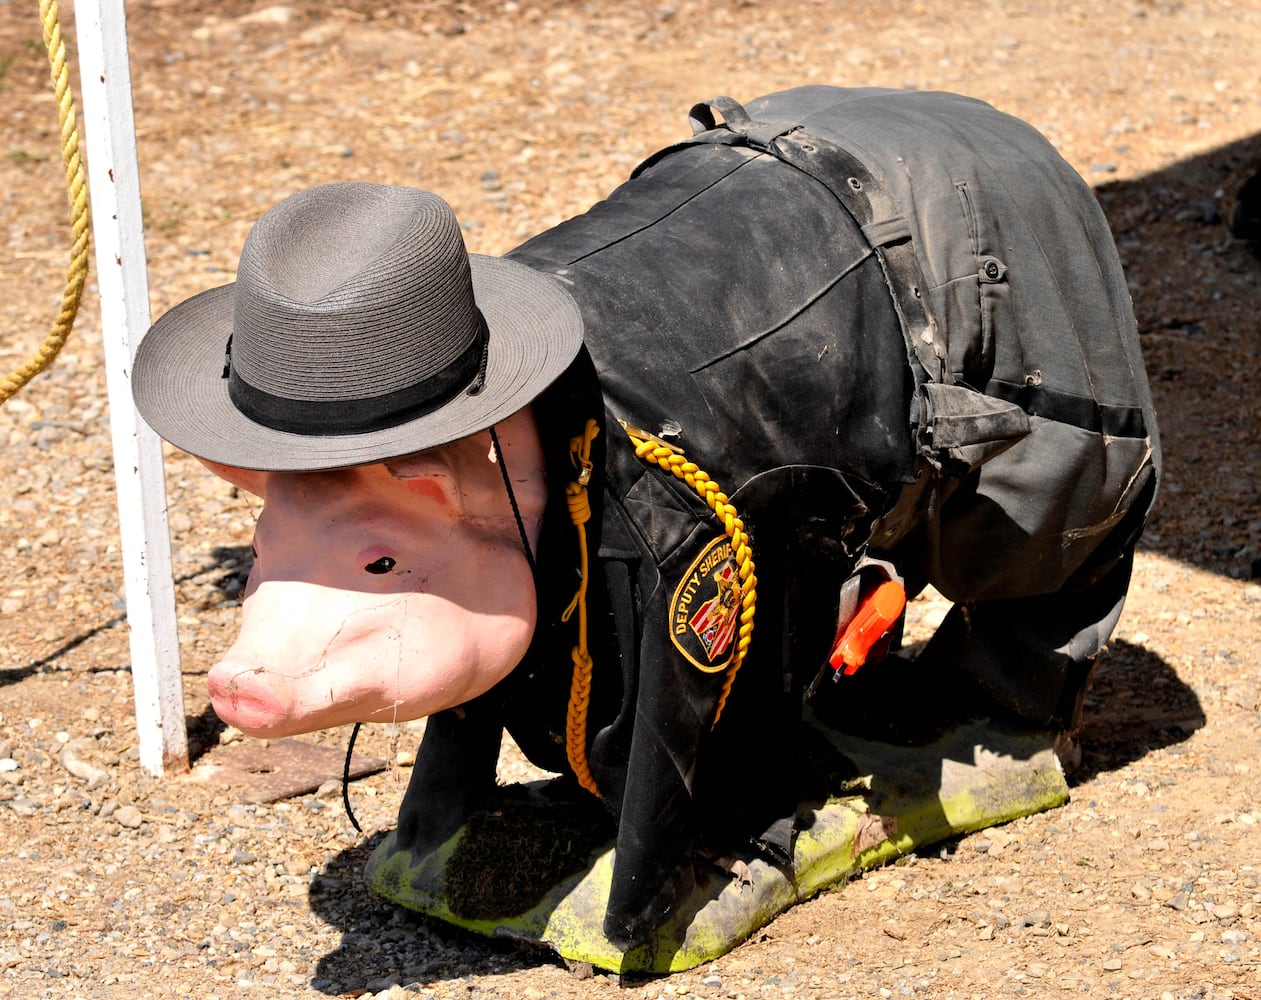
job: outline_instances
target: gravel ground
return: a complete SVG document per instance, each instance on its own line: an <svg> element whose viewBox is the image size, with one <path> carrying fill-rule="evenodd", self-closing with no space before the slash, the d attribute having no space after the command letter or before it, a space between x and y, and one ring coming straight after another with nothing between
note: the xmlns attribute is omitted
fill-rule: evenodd
<svg viewBox="0 0 1261 1000"><path fill-rule="evenodd" d="M740 99L806 81L951 89L982 97L1040 127L1098 190L1128 268L1165 440L1167 482L1139 558L1130 605L1097 679L1070 805L911 856L789 912L731 954L691 973L630 983L585 974L538 950L471 937L390 907L363 888L359 873L372 847L393 824L417 730L367 727L359 748L390 763L350 789L363 834L353 831L332 788L264 805L206 775L232 739L208 709L203 674L231 640L255 506L174 452L167 469L193 773L154 780L137 763L99 324L90 294L74 337L53 369L0 410L0 554L0 822L7 857L0 869L0 997L600 997L628 988L638 997L1056 996L1261 998L1261 698L1256 641L1261 637L1261 507L1254 374L1258 368L1261 258L1225 232L1234 190L1261 165L1261 6L1256 2L956 2L947 9L913 2L521 2L286 4L149 0L128 5L154 313L230 276L246 230L266 207L298 186L358 176L428 186L454 203L472 250L496 253L598 200L649 152L684 135L690 104L723 92ZM35 3L0 0L0 94L6 124L0 174L0 231L5 232L0 363L10 370L39 343L57 307L68 241L55 118ZM312 742L342 749L348 734L329 731ZM928 599L913 609L923 623L942 610ZM526 773L519 759L506 756L505 778Z"/></svg>

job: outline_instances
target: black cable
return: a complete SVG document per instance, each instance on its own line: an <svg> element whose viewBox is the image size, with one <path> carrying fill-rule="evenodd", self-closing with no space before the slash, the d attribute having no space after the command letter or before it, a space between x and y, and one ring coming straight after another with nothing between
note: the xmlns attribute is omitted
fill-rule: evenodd
<svg viewBox="0 0 1261 1000"><path fill-rule="evenodd" d="M523 550L533 576L537 578L537 568L533 554L506 467L503 450L500 445L494 426L490 426L489 432L510 504L523 545Z"/></svg>
<svg viewBox="0 0 1261 1000"><path fill-rule="evenodd" d="M353 750L362 723L356 722L353 727L345 758L342 779L342 796L345 812L356 832L362 832L362 829L353 812L349 797L349 786L351 762Z"/></svg>
<svg viewBox="0 0 1261 1000"><path fill-rule="evenodd" d="M537 576L536 564L505 463L503 451L494 427L490 426L489 432L513 514L523 546L523 550L532 574ZM350 803L349 792L350 769L353 750L361 725L358 721L353 727L345 758L342 779L342 796L345 812L355 830L362 833L362 829L354 814Z"/></svg>

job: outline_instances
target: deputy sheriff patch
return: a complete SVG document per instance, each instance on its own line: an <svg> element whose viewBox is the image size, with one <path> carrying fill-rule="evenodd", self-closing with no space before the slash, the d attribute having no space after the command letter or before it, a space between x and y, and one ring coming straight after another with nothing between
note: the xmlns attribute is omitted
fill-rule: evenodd
<svg viewBox="0 0 1261 1000"><path fill-rule="evenodd" d="M741 591L737 568L732 558L732 545L728 537L719 537L710 543L688 569L677 586L669 606L669 625L671 641L690 663L705 672L720 672L728 666L733 654L741 607Z"/></svg>

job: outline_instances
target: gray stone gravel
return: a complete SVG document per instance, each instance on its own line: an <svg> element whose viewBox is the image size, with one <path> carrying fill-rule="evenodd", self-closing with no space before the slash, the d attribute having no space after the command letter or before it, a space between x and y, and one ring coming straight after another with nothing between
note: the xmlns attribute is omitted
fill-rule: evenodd
<svg viewBox="0 0 1261 1000"><path fill-rule="evenodd" d="M646 154L686 134L685 109L720 92L743 98L808 80L962 90L991 101L1040 127L1099 190L1127 266L1166 444L1166 491L1138 561L1134 592L1091 699L1083 761L1069 806L923 852L793 910L716 963L666 979L624 984L511 942L476 939L389 906L362 887L362 862L393 821L418 733L367 726L358 748L396 765L351 787L363 835L354 834L334 790L261 806L198 776L145 777L137 763L100 334L91 294L73 339L52 370L0 410L0 835L0 998L500 997L774 998L1066 996L1219 1000L1261 998L1261 694L1256 655L1261 636L1261 498L1255 381L1261 296L1257 256L1223 235L1233 187L1261 164L1261 7L1254 3L1069 0L1063 4L882 2L578 2L405 0L392 5L145 0L128 5L154 312L231 276L244 233L266 206L301 185L356 176L431 186L455 204L472 250L495 253L599 200ZM6 126L0 169L0 367L14 368L41 339L59 299L67 242L53 107L34 4L0 3L0 94ZM174 452L167 466L187 713L195 763L220 744L202 675L232 640L255 506ZM943 610L926 600L913 608L921 631ZM311 737L343 747L345 731ZM505 780L527 773L508 756Z"/></svg>

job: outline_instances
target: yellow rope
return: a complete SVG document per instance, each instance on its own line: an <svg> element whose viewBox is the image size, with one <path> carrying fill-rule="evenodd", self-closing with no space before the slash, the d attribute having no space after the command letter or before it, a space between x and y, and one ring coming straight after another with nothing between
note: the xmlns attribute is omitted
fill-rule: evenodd
<svg viewBox="0 0 1261 1000"><path fill-rule="evenodd" d="M593 664L588 647L588 622L586 600L589 572L589 558L585 525L591 516L588 488L593 469L590 458L591 444L600 431L594 420L588 420L583 434L570 440L570 459L579 471L578 479L567 486L566 497L571 520L579 534L580 580L577 592L561 618L566 622L578 612L578 641L572 652L573 669L566 721L566 751L569 764L581 786L593 794L600 794L586 755L587 722L591 693ZM735 508L716 483L694 463L686 459L681 450L620 420L640 460L657 465L691 486L720 519L731 542L739 579L742 606L736 647L726 674L710 729L718 723L751 640L756 608L756 574L749 538Z"/></svg>
<svg viewBox="0 0 1261 1000"><path fill-rule="evenodd" d="M592 442L599 432L597 421L588 420L582 435L571 439L570 446L571 461L579 471L578 479L567 486L566 497L571 519L578 531L580 562L580 579L577 592L561 619L567 622L576 609L578 613L578 642L572 651L573 669L566 722L566 753L572 770L583 788L595 795L599 795L598 786L591 772L586 754L587 720L590 700L593 663L588 648L588 622L586 600L589 572L588 548L585 525L591 516L588 488L593 469L590 456Z"/></svg>
<svg viewBox="0 0 1261 1000"><path fill-rule="evenodd" d="M756 574L748 535L738 514L718 485L694 463L688 460L681 450L625 422L620 422L634 445L636 456L643 461L655 464L684 482L698 494L723 523L724 529L730 540L740 582L742 607L736 648L727 671L711 728L716 725L723 711L737 673L747 652L753 631L756 603Z"/></svg>
<svg viewBox="0 0 1261 1000"><path fill-rule="evenodd" d="M4 379L0 386L0 404L4 403L51 363L64 345L73 326L88 273L89 219L85 178L80 152L73 97L70 86L56 0L41 0L40 11L44 38L59 115L62 153L65 169L73 240L65 287L59 312L45 341L29 361Z"/></svg>

